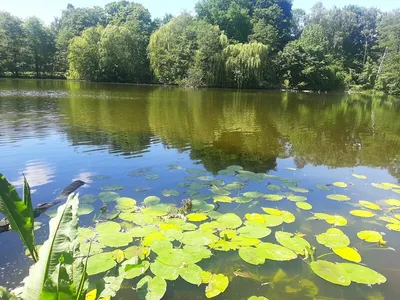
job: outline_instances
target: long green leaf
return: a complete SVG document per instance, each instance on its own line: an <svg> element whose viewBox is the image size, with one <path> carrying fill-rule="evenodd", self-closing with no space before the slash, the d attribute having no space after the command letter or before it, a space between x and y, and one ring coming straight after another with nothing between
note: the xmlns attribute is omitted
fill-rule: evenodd
<svg viewBox="0 0 400 300"><path fill-rule="evenodd" d="M38 260L38 254L36 250L34 239L34 222L33 211L30 194L30 188L25 178L24 183L24 202L19 196L15 189L1 173L0 176L0 213L3 213L7 219L11 227L11 229L18 232L22 241L28 249L33 259L36 261Z"/></svg>
<svg viewBox="0 0 400 300"><path fill-rule="evenodd" d="M17 300L17 297L8 292L6 289L0 286L0 299L5 300Z"/></svg>
<svg viewBox="0 0 400 300"><path fill-rule="evenodd" d="M40 249L39 254L40 260L30 268L29 275L24 281L24 287L22 297L25 300L31 300L46 299L42 297L42 291L50 285L45 285L46 281L51 278L58 266L62 257L72 257L77 234L78 220L77 214L78 208L78 196L70 195L66 203L58 208L57 216L50 221L50 229L49 238Z"/></svg>
<svg viewBox="0 0 400 300"><path fill-rule="evenodd" d="M78 260L74 261L73 266L73 279L74 285L76 292L76 300L85 299L84 295L87 290L88 286L88 277L87 273L88 257L89 259L91 249L92 241L90 241L89 249L85 261Z"/></svg>

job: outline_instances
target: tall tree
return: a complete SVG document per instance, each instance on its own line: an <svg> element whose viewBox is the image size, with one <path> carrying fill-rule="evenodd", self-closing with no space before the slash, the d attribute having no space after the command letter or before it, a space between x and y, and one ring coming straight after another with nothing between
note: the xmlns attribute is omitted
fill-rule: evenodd
<svg viewBox="0 0 400 300"><path fill-rule="evenodd" d="M24 60L24 54L26 42L25 34L23 28L21 19L15 17L8 13L4 12L0 12L0 57L0 67L2 67L4 71L11 72L14 76L19 77L21 72L24 68L25 61Z"/></svg>

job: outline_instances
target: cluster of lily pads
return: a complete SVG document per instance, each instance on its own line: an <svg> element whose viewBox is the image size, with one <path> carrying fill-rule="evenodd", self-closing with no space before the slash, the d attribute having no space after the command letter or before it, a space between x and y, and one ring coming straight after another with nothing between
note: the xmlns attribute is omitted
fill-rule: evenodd
<svg viewBox="0 0 400 300"><path fill-rule="evenodd" d="M187 172L186 182L177 182L178 187L186 189L184 194L174 189L163 190L162 195L167 199L181 196L180 200L186 199L186 205L182 207L163 201L158 196L148 196L140 202L134 199L120 196L115 190L123 190L122 186L104 186L99 196L86 195L81 198L80 215L91 213L94 209L90 203L99 199L110 212L92 228L79 228L78 238L81 243L80 252L85 255L90 249L87 272L91 276L117 270L118 276L105 278L115 286L109 296L115 296L123 280L141 277L135 288L137 293L148 299L161 299L167 290L168 282L180 278L196 286L204 285L205 297L211 298L223 293L229 286L230 274L214 273L202 268L200 263L222 252L235 251L246 264L258 266L270 261L282 262L302 259L318 277L337 285L348 286L352 283L370 285L386 283L386 279L383 275L367 267L358 250L352 247L350 238L339 228L348 225L346 217L335 214L312 212L313 207L307 200L308 189L301 187L296 179L278 177L274 175L245 171L239 166L231 166L217 173L225 180L209 176L202 169L184 169L178 165L168 165L169 170L181 170ZM363 218L376 218L388 223L386 227L391 230L400 231L400 214L395 213L400 207L400 200L392 198L378 204L364 200L358 201L356 209L349 211L352 216ZM295 213L277 208L279 201L293 201L293 209L298 212L305 211L311 215L307 220L322 220L333 226L315 237L306 237L304 233L282 231L283 225L294 223L296 219ZM350 196L339 193L329 193L333 188L346 189L349 183L335 182L331 184L319 184L315 187L326 192L326 201L351 202ZM373 243L380 247L387 247L381 233L371 230L359 231L356 237L366 243ZM259 211L240 215L232 212L220 213L228 203L247 204L251 207L259 207ZM314 243L328 247L340 262L334 262L321 259L324 255L316 257ZM130 172L129 176L143 177L148 180L156 180L159 176L147 168ZM396 183L372 183L373 187L399 193L400 187ZM244 191L248 182L266 182L265 189L257 191ZM354 180L366 180L366 176L353 174ZM252 296L248 299L267 299L261 296Z"/></svg>

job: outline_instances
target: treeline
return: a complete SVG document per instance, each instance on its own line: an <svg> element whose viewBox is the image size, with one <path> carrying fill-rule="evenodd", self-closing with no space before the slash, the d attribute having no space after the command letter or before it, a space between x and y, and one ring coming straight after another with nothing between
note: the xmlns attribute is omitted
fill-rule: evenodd
<svg viewBox="0 0 400 300"><path fill-rule="evenodd" d="M377 90L393 94L400 94L400 10L388 12L351 5L341 8L328 9L318 2L307 15L302 9L292 9L291 0L201 0L195 7L196 16L184 13L176 17L167 14L163 19L152 19L148 10L140 4L127 1L112 2L103 8L75 8L70 4L50 26L46 26L36 17L22 20L5 12L0 12L0 75L46 77L65 76L69 78L96 81L175 84L198 87L203 86L249 88L278 88L322 90Z"/></svg>

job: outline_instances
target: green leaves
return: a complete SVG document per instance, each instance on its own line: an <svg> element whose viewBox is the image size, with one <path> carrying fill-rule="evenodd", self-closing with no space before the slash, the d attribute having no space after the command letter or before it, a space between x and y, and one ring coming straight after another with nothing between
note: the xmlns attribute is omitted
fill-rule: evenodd
<svg viewBox="0 0 400 300"><path fill-rule="evenodd" d="M116 266L116 263L114 259L114 254L111 252L104 252L106 253L102 253L91 256L88 260L88 267L87 271L88 275L93 275L105 272Z"/></svg>
<svg viewBox="0 0 400 300"><path fill-rule="evenodd" d="M384 276L377 272L371 269L361 265L349 263L341 263L343 264L338 264L339 268L346 273L349 278L352 282L360 283L361 284L370 285L381 284L386 282L386 278Z"/></svg>
<svg viewBox="0 0 400 300"><path fill-rule="evenodd" d="M319 243L329 248L342 248L346 247L350 244L350 240L340 229L334 228L330 228L324 233L319 234L316 238L318 242Z"/></svg>
<svg viewBox="0 0 400 300"><path fill-rule="evenodd" d="M12 230L19 232L20 237L24 244L28 249L34 261L38 261L38 254L36 250L34 238L34 216L29 185L24 176L24 185L23 189L24 191L23 200L21 200L15 189L1 173L0 175L0 213L4 214L8 221Z"/></svg>
<svg viewBox="0 0 400 300"><path fill-rule="evenodd" d="M318 276L325 280L334 284L340 285L343 286L348 286L351 284L351 280L349 274L348 276L347 272L343 272L341 268L335 264L334 263L322 260L317 260L319 261L315 261L311 262L310 266L313 272Z"/></svg>
<svg viewBox="0 0 400 300"><path fill-rule="evenodd" d="M151 300L158 300L162 298L166 292L167 284L165 280L158 276L153 277L153 278L149 276L146 276L139 281L136 288L137 293L140 299Z"/></svg>
<svg viewBox="0 0 400 300"><path fill-rule="evenodd" d="M217 296L225 291L229 284L229 278L222 274L214 274L208 279L208 284L205 291L206 291L206 297L208 298L212 298Z"/></svg>
<svg viewBox="0 0 400 300"><path fill-rule="evenodd" d="M245 247L243 247L239 249L239 256L246 262L250 264L256 265L260 265L265 263L265 252L263 249L259 248Z"/></svg>
<svg viewBox="0 0 400 300"><path fill-rule="evenodd" d="M275 236L276 240L283 246L294 251L295 252L300 255L306 255L307 253L307 248L311 248L310 244L303 238L295 235L291 233L280 231L276 231Z"/></svg>

